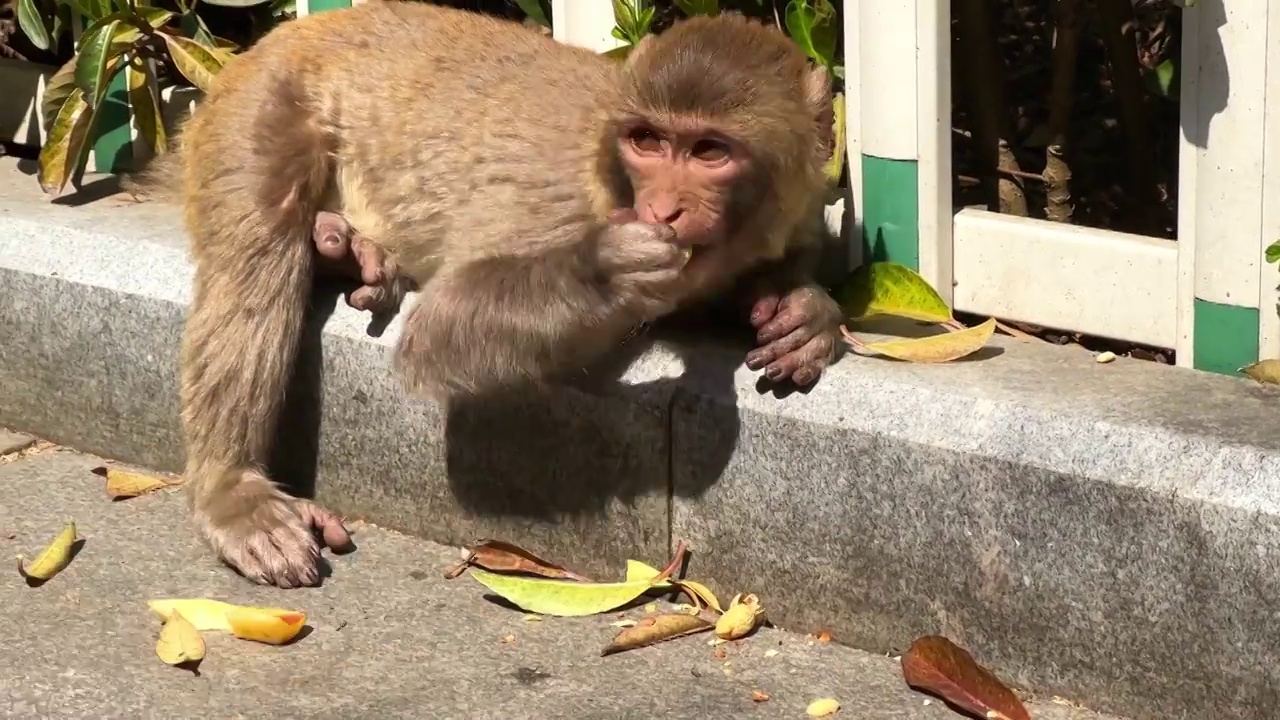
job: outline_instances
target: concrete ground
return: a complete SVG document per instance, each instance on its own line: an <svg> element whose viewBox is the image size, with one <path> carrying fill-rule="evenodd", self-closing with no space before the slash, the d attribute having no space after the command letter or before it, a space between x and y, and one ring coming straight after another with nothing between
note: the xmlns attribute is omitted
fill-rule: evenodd
<svg viewBox="0 0 1280 720"><path fill-rule="evenodd" d="M941 704L905 688L896 660L768 628L725 649L725 659L717 659L704 634L603 658L598 653L618 629L610 626L618 614L576 619L549 618L529 623L523 614L486 600L484 588L466 576L446 582L441 571L456 560L459 551L371 526L355 524L357 551L333 559L334 573L321 588L286 591L252 586L218 564L189 533L180 489L112 503L103 492L103 479L89 471L103 460L0 431L0 548L5 555L34 554L58 533L65 518L74 518L84 545L68 567L41 587L31 588L11 569L0 589L0 713L13 718L363 718L496 719L803 718L809 701L832 696L843 704L836 718L936 719L961 717ZM207 632L207 655L197 674L163 664L153 653L159 625L144 601L160 597L203 597L305 610L311 631L291 645L274 647ZM1047 700L1029 705L1036 720L1083 720L1109 717ZM751 700L756 689L771 696L765 703ZM637 606L625 614L640 618L646 609ZM660 567L664 558L638 558Z"/></svg>

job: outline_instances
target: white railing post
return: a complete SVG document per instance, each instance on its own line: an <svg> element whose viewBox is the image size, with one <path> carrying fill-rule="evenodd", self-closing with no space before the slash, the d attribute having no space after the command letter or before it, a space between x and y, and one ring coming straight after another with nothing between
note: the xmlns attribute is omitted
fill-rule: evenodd
<svg viewBox="0 0 1280 720"><path fill-rule="evenodd" d="M1276 28L1278 9L1268 0L1199 3L1183 11L1183 56L1181 157L1179 179L1179 323L1178 364L1228 374L1259 358L1263 336L1274 354L1277 328L1272 318L1263 323L1261 313L1274 314L1274 307L1259 308L1274 292L1264 286L1274 284L1273 273L1264 271L1263 251L1277 230L1277 178L1266 174L1266 148L1278 140L1266 131L1277 126L1274 116L1280 112L1280 98L1276 92L1268 93L1268 68L1280 71L1280 49L1268 37L1268 27Z"/></svg>
<svg viewBox="0 0 1280 720"><path fill-rule="evenodd" d="M623 43L611 35L616 22L613 14L612 3L605 0L552 0L552 15L551 19L553 36L559 42L583 47L601 53L620 47Z"/></svg>
<svg viewBox="0 0 1280 720"><path fill-rule="evenodd" d="M845 221L848 225L843 235L849 239L849 268L857 268L864 260L863 237L864 217L863 200L861 124L860 37L859 0L844 0L843 11L843 48L846 155L845 159L849 190Z"/></svg>

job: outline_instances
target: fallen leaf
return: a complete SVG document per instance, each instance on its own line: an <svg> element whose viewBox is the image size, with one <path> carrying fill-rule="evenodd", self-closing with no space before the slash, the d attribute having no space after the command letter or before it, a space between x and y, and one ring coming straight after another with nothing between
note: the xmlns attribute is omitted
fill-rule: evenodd
<svg viewBox="0 0 1280 720"><path fill-rule="evenodd" d="M460 563L446 571L445 576L450 579L459 575L469 566L478 567L494 572L512 572L548 578L590 582L589 578L543 559L516 545L498 540L486 539L464 550L464 557Z"/></svg>
<svg viewBox="0 0 1280 720"><path fill-rule="evenodd" d="M952 310L925 279L907 266L890 262L872 262L860 266L838 292L836 299L846 315L852 319L863 319L878 315L888 315L928 322L941 323L952 319Z"/></svg>
<svg viewBox="0 0 1280 720"><path fill-rule="evenodd" d="M168 487L180 484L174 483L158 478L113 467L99 466L90 471L106 479L105 490L108 496L113 500L126 499L144 495Z"/></svg>
<svg viewBox="0 0 1280 720"><path fill-rule="evenodd" d="M173 612L168 618L161 629L155 648L156 655L167 664L175 666L203 659L206 649L204 641L198 630L179 612Z"/></svg>
<svg viewBox="0 0 1280 720"><path fill-rule="evenodd" d="M77 539L77 528L74 520L67 520L61 532L28 564L24 564L25 556L21 555L17 557L18 573L28 580L42 582L51 578L67 566L71 559L72 549Z"/></svg>
<svg viewBox="0 0 1280 720"><path fill-rule="evenodd" d="M276 645L284 644L295 638L305 625L306 615L300 612L286 609L239 606L233 606L225 615L232 634L238 638Z"/></svg>
<svg viewBox="0 0 1280 720"><path fill-rule="evenodd" d="M917 338L905 338L865 344L842 328L842 334L858 349L871 351L901 360L922 363L939 363L948 362L969 355L985 346L994 333L995 325L994 319L989 319L979 325L962 330Z"/></svg>
<svg viewBox="0 0 1280 720"><path fill-rule="evenodd" d="M473 570L469 575L495 593L526 611L546 615L570 617L591 615L609 611L634 600L664 582L679 565L684 556L685 546L682 540L677 547L675 555L667 567L652 578L612 583L578 582L555 579L498 574L478 569Z"/></svg>
<svg viewBox="0 0 1280 720"><path fill-rule="evenodd" d="M672 583L680 589L687 592L690 596L705 603L719 614L724 612L715 594L708 588L704 585L698 582L690 580L679 580Z"/></svg>
<svg viewBox="0 0 1280 720"><path fill-rule="evenodd" d="M712 624L700 618L681 613L672 613L655 616L653 623L624 629L620 631L610 643L602 650L601 655L605 656L632 649L643 647L676 638L701 632L711 629Z"/></svg>
<svg viewBox="0 0 1280 720"><path fill-rule="evenodd" d="M636 581L652 581L663 573L661 571L640 561L628 559L626 562L626 570L625 581L629 582ZM655 588L666 588L672 584L668 581L653 584Z"/></svg>
<svg viewBox="0 0 1280 720"><path fill-rule="evenodd" d="M1276 385L1280 385L1280 359L1266 359L1240 368L1240 372L1246 376L1260 383Z"/></svg>
<svg viewBox="0 0 1280 720"><path fill-rule="evenodd" d="M754 703L767 702L770 698L769 694L760 690L753 690L751 694L751 698Z"/></svg>
<svg viewBox="0 0 1280 720"><path fill-rule="evenodd" d="M838 701L832 698L823 698L812 701L806 708L806 713L811 717L826 717L834 714L840 709L840 705Z"/></svg>
<svg viewBox="0 0 1280 720"><path fill-rule="evenodd" d="M715 626L715 633L717 637L727 640L734 640L745 636L754 630L764 615L764 610L759 604L758 598L753 594L734 596L729 608L718 619Z"/></svg>
<svg viewBox="0 0 1280 720"><path fill-rule="evenodd" d="M907 684L914 689L937 696L983 720L1030 720L1027 710L1017 696L990 672L978 664L968 652L942 636L933 635L919 638L911 646L901 661L903 675Z"/></svg>

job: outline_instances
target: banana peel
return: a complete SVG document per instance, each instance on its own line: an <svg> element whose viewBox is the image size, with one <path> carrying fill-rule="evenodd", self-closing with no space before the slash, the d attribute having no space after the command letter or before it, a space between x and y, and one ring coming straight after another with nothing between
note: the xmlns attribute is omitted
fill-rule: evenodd
<svg viewBox="0 0 1280 720"><path fill-rule="evenodd" d="M73 547L77 539L77 532L75 520L67 520L63 530L28 564L24 564L25 557L21 554L17 558L18 572L29 581L43 582L51 578L67 566L71 559Z"/></svg>
<svg viewBox="0 0 1280 720"><path fill-rule="evenodd" d="M239 638L268 644L281 645L295 638L306 624L306 614L295 610L237 605L216 600L196 598L192 599L157 599L148 601L148 605L153 612L166 621L177 613L188 619L197 630L227 632Z"/></svg>

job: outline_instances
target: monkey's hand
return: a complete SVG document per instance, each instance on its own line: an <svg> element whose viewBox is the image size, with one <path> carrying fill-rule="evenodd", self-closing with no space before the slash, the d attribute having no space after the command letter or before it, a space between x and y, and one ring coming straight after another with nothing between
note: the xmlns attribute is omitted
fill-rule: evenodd
<svg viewBox="0 0 1280 720"><path fill-rule="evenodd" d="M388 259L383 251L354 229L341 214L327 211L317 212L313 228L313 241L321 257L320 270L336 275L360 280L362 285L347 295L347 303L354 308L371 312L376 315L396 312L411 284L406 277L399 275L394 263Z"/></svg>
<svg viewBox="0 0 1280 720"><path fill-rule="evenodd" d="M309 501L289 496L267 478L254 471L242 471L239 481L194 510L197 525L219 557L253 582L288 588L318 584L319 578L320 546L312 529L320 531L324 544L337 551L351 547L351 538L338 516Z"/></svg>
<svg viewBox="0 0 1280 720"><path fill-rule="evenodd" d="M813 384L836 356L842 312L838 304L819 286L808 283L783 294L765 292L756 298L750 310L750 322L757 331L757 347L747 355L746 366L755 372L763 369L766 377L775 382L788 379L801 386Z"/></svg>
<svg viewBox="0 0 1280 720"><path fill-rule="evenodd" d="M597 245L599 266L607 278L611 288L625 304L639 309L645 320L654 319L672 310L677 302L676 292L680 286L681 271L690 258L690 249L679 246L674 229L670 225L638 222L633 209L614 210L610 217L610 225L602 231Z"/></svg>

